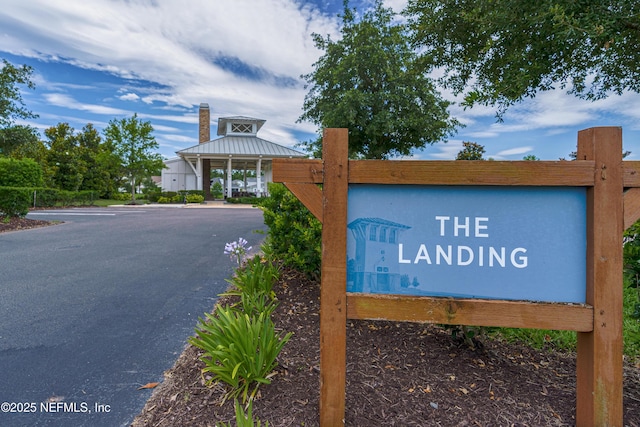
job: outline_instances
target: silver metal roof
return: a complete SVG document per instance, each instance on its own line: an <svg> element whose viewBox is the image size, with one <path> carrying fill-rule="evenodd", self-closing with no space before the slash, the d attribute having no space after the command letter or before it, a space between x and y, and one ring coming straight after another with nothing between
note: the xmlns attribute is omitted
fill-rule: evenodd
<svg viewBox="0 0 640 427"><path fill-rule="evenodd" d="M226 136L221 138L204 143L182 150L175 152L182 157L191 157L199 154L204 158L225 157L232 156L257 158L261 156L267 158L308 157L303 153L254 136Z"/></svg>

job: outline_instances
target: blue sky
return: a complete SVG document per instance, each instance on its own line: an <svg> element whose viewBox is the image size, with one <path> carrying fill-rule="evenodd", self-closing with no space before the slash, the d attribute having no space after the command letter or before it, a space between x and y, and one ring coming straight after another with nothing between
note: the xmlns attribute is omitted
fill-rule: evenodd
<svg viewBox="0 0 640 427"><path fill-rule="evenodd" d="M131 117L134 113L153 124L161 155L171 158L176 151L198 144L197 108L200 103L208 103L211 109L213 138L218 117L243 115L267 120L259 136L291 148L298 142L315 138L317 128L309 123L297 123L306 91L299 75L308 73L321 54L313 45L311 33L329 34L337 38L342 0L127 0L66 0L62 2L46 0L3 0L0 15L0 56L17 65L26 64L33 66L36 90L23 92L24 102L39 118L21 122L42 130L65 121L78 131L89 122L101 130L110 120ZM556 160L574 151L578 130L596 126L622 126L624 148L632 152L630 159L640 159L640 94L628 93L593 103L579 100L559 90L540 94L508 110L502 123L496 123L494 108L478 107L465 110L454 104L449 111L465 126L446 143L435 144L414 156L423 159L453 159L465 140L485 145L487 158L518 160L531 153L544 160ZM385 0L386 5L400 12L407 0ZM358 0L350 3L361 11L369 0ZM444 93L445 98L456 101L451 94Z"/></svg>

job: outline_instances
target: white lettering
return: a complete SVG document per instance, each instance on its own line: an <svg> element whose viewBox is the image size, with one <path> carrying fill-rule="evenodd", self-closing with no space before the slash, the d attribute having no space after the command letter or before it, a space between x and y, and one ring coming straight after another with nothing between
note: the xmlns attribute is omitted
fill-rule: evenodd
<svg viewBox="0 0 640 427"><path fill-rule="evenodd" d="M469 265L473 262L474 258L474 254L472 249L470 247L466 246L458 246L458 250L457 252L458 258L457 265L459 265L464 266ZM468 258L465 262L463 259L462 251L466 251L468 255Z"/></svg>
<svg viewBox="0 0 640 427"><path fill-rule="evenodd" d="M411 260L411 254L412 250L408 249L410 253L406 259L404 252L405 249L404 244L398 242L398 264L418 264L422 261L429 265L433 264L431 254L435 252L435 265L448 265L467 266L476 265L479 267L499 267L506 268L509 264L514 267L520 269L528 267L527 249L520 247L510 250L508 259L507 257L507 248L503 247L481 246L473 247L461 245L460 246L446 245L435 245L431 247L431 253L426 243L421 244L415 253L415 257Z"/></svg>
<svg viewBox="0 0 640 427"><path fill-rule="evenodd" d="M421 260L425 260L428 264L432 264L431 260L426 247L423 243L421 245L416 256L414 260L414 264L416 264Z"/></svg>
<svg viewBox="0 0 640 427"><path fill-rule="evenodd" d="M495 248L491 247L489 249L489 266L492 267L494 266L494 259L498 262L501 267L505 267L505 248L503 247L500 248L500 253L499 255Z"/></svg>
<svg viewBox="0 0 640 427"><path fill-rule="evenodd" d="M445 236L445 221L451 220L449 216L436 216L435 219L439 221L440 221L440 236Z"/></svg>
<svg viewBox="0 0 640 427"><path fill-rule="evenodd" d="M463 224L459 224L459 219L458 217L454 217L454 236L458 237L458 231L463 228L465 237L469 237L469 217L465 217L465 220Z"/></svg>
<svg viewBox="0 0 640 427"><path fill-rule="evenodd" d="M436 264L440 266L440 261L442 257L448 265L452 265L452 246L450 245L447 246L447 250L446 254L444 250L441 245L437 245L436 248Z"/></svg>
<svg viewBox="0 0 640 427"><path fill-rule="evenodd" d="M398 246L399 250L398 257L398 262L401 264L408 263L412 262L408 259L404 259L403 256L403 245L401 242Z"/></svg>
<svg viewBox="0 0 640 427"><path fill-rule="evenodd" d="M475 220L475 237L489 237L488 233L481 233L480 230L486 230L488 229L488 225L481 224L481 222L488 222L489 218L485 217L476 217Z"/></svg>
<svg viewBox="0 0 640 427"><path fill-rule="evenodd" d="M522 256L518 257L518 263L516 260L516 253L527 253L526 249L522 248L515 248L511 253L511 262L514 267L519 268L526 268L528 264L528 257L526 256Z"/></svg>

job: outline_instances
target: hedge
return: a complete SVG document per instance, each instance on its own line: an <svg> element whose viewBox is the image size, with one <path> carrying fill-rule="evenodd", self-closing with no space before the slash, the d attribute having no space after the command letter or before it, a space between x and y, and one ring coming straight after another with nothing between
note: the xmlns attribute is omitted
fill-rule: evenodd
<svg viewBox="0 0 640 427"><path fill-rule="evenodd" d="M268 236L273 254L286 265L303 272L310 277L316 278L320 277L321 257L322 225L308 210L283 184L275 183L268 183L269 197L260 199L259 204L262 210L265 224L269 227Z"/></svg>
<svg viewBox="0 0 640 427"><path fill-rule="evenodd" d="M25 159L19 160L11 158L0 158L0 186L7 187L19 187L23 188L28 187L38 187L43 185L43 180L42 169L40 165L32 159Z"/></svg>
<svg viewBox="0 0 640 427"><path fill-rule="evenodd" d="M55 189L36 187L13 187L5 186L0 188L0 211L6 216L13 217L17 216L21 217L26 215L30 207L50 207L60 205L64 206L75 205L92 205L97 193L93 191L81 191L75 192Z"/></svg>
<svg viewBox="0 0 640 427"><path fill-rule="evenodd" d="M147 193L147 197L150 202L167 203L183 203L186 197L193 195L197 195L202 196L204 201L204 191L200 190L182 190L178 191L150 191Z"/></svg>
<svg viewBox="0 0 640 427"><path fill-rule="evenodd" d="M8 187L0 187L0 210L6 217L24 217L28 213L32 198L33 192L31 188Z"/></svg>

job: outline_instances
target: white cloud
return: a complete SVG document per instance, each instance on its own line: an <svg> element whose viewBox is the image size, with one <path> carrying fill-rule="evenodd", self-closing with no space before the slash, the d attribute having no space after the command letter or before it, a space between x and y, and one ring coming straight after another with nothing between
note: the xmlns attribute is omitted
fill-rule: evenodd
<svg viewBox="0 0 640 427"><path fill-rule="evenodd" d="M202 101L211 105L211 118L238 114L268 119L260 135L292 147L304 134L315 134L316 126L297 122L306 92L299 75L310 72L312 65L321 54L313 44L311 33L330 34L335 40L339 35L339 18L334 14L325 15L310 2L295 0L192 0L187 3L181 0L148 1L70 0L59 2L44 0L3 0L0 18L0 51L41 59L53 63L65 63L133 80L123 81L116 78L97 89L91 80L60 83L52 76L35 75L39 92L45 89L44 102L71 110L67 117L89 113L107 116L132 116L132 105L140 109L138 117L148 120L176 123L194 125L193 138L197 138L197 107ZM509 109L502 123L495 123L495 107L479 106L465 110L454 104L449 110L465 127L456 138L484 143L491 139L510 138L542 131L546 135L561 135L574 126L620 125L629 130L640 129L640 96L636 93L617 96L593 103L580 100L561 91L541 93ZM453 158L460 148L451 143L429 148L428 155L437 158ZM407 0L385 0L384 4L398 12L406 6ZM252 69L253 75L238 74L229 64L243 64ZM445 99L459 101L460 97L443 92ZM517 140L519 146L532 144ZM129 101L142 101L135 104L122 103Z"/></svg>
<svg viewBox="0 0 640 427"><path fill-rule="evenodd" d="M140 98L137 94L133 93L127 93L127 94L119 96L118 95L118 99L125 101L136 101L140 100Z"/></svg>
<svg viewBox="0 0 640 427"><path fill-rule="evenodd" d="M523 146L525 147L517 147L505 150L503 150L497 153L494 157L498 158L499 157L501 158L511 156L525 154L533 151L533 147L527 146Z"/></svg>
<svg viewBox="0 0 640 427"><path fill-rule="evenodd" d="M54 93L47 94L44 94L44 97L48 103L56 106L88 112L95 114L112 116L117 115L131 115L134 113L121 109L119 109L101 105L93 104L86 104L77 101L70 96L64 94Z"/></svg>
<svg viewBox="0 0 640 427"><path fill-rule="evenodd" d="M435 160L451 160L455 159L459 151L463 149L462 140L451 140L446 143L438 143L431 146L432 147L427 147L428 154L419 156L423 158Z"/></svg>
<svg viewBox="0 0 640 427"><path fill-rule="evenodd" d="M247 114L293 124L300 114L305 91L298 76L308 72L320 53L313 45L311 33L338 35L338 22L335 16L325 16L314 8L300 5L293 0L242 0L190 1L187 7L182 0L165 0L161 3L141 1L117 2L108 0L51 2L46 0L17 1L4 1L0 26L5 34L0 39L0 50L22 55L66 62L87 69L104 71L126 78L134 78L163 85L162 89L139 97L145 103L157 102L188 107L207 101L212 107L212 114ZM245 78L216 64L217 58L228 58L261 71L264 79ZM283 88L276 83L283 78L297 83ZM136 100L133 92L119 96L121 100ZM68 102L63 102L57 101L69 108L82 107Z"/></svg>

